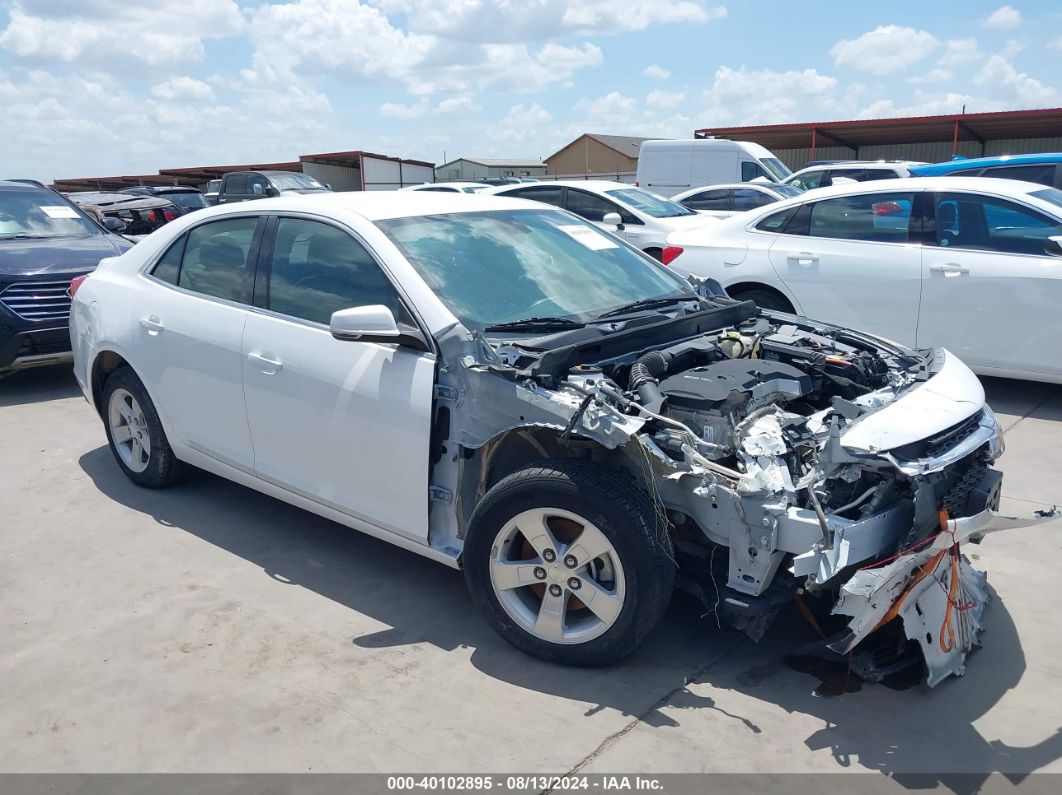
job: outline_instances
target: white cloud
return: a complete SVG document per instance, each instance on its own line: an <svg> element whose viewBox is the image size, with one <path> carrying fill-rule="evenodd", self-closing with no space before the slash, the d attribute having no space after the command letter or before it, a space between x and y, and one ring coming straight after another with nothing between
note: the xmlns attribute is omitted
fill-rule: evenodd
<svg viewBox="0 0 1062 795"><path fill-rule="evenodd" d="M642 71L645 76L657 79L665 79L669 78L671 73L663 67L657 64L652 64Z"/></svg>
<svg viewBox="0 0 1062 795"><path fill-rule="evenodd" d="M750 70L743 66L738 70L722 65L715 73L713 84L704 94L705 107L697 120L705 125L718 125L730 123L777 123L831 117L836 118L846 97L838 97L839 81L834 77L821 74L814 69L794 70L781 72L772 70Z"/></svg>
<svg viewBox="0 0 1062 795"><path fill-rule="evenodd" d="M1010 61L1000 53L990 56L974 77L974 83L988 91L990 96L1010 99L1010 108L1026 108L1040 106L1058 101L1060 97L1059 91L1024 73L1018 71Z"/></svg>
<svg viewBox="0 0 1062 795"><path fill-rule="evenodd" d="M608 35L628 31L639 31L655 25L676 23L703 24L727 17L726 7L712 6L700 0L548 0L380 0L372 3L389 15L398 11L406 16L411 31L447 39L476 42L523 42L575 34Z"/></svg>
<svg viewBox="0 0 1062 795"><path fill-rule="evenodd" d="M434 113L437 115L443 115L453 113L474 113L483 109L468 95L447 98L441 101L435 106Z"/></svg>
<svg viewBox="0 0 1062 795"><path fill-rule="evenodd" d="M504 117L488 126L488 136L497 141L522 144L540 140L545 126L553 121L552 115L537 103L525 107L522 103L510 107Z"/></svg>
<svg viewBox="0 0 1062 795"><path fill-rule="evenodd" d="M982 27L993 29L1007 30L1016 28L1022 24L1022 18L1020 12L1010 5L1004 5L984 18L982 23Z"/></svg>
<svg viewBox="0 0 1062 795"><path fill-rule="evenodd" d="M660 110L672 110L682 104L686 97L686 93L679 91L672 92L657 90L653 90L646 96L645 103L648 107Z"/></svg>
<svg viewBox="0 0 1062 795"><path fill-rule="evenodd" d="M1062 50L1062 36L1053 40L1050 45L1053 49Z"/></svg>
<svg viewBox="0 0 1062 795"><path fill-rule="evenodd" d="M80 66L136 61L154 67L165 67L196 62L204 56L203 40L231 36L240 33L244 26L243 16L234 0L182 0L178 3L132 4L119 0L89 0L73 5L37 0L15 0L7 27L0 34L0 46L19 58L40 63L59 62L76 63Z"/></svg>
<svg viewBox="0 0 1062 795"><path fill-rule="evenodd" d="M425 96L421 100L413 104L391 103L385 103L380 106L379 111L381 116L405 119L419 118L427 115L430 109L430 103Z"/></svg>
<svg viewBox="0 0 1062 795"><path fill-rule="evenodd" d="M214 90L206 83L187 76L177 76L152 87L151 92L152 96L158 99L172 101L205 102L215 101Z"/></svg>
<svg viewBox="0 0 1062 795"><path fill-rule="evenodd" d="M879 27L855 39L839 41L830 51L837 66L864 70L880 75L890 74L902 71L932 53L939 45L939 40L928 32L908 27L890 25Z"/></svg>
<svg viewBox="0 0 1062 795"><path fill-rule="evenodd" d="M966 39L956 39L948 40L945 44L945 51L938 60L943 66L960 66L969 64L979 60L982 56L977 41L971 38Z"/></svg>

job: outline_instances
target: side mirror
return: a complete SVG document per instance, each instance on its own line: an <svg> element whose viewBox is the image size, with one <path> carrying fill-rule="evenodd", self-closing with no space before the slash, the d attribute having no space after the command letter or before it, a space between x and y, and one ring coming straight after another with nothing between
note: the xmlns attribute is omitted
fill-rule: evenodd
<svg viewBox="0 0 1062 795"><path fill-rule="evenodd" d="M266 191L265 187L260 183L254 183L252 186L252 193L256 195L265 195Z"/></svg>
<svg viewBox="0 0 1062 795"><path fill-rule="evenodd" d="M330 320L330 331L333 337L342 340L355 340L373 342L397 342L401 334L391 310L384 305L367 305L340 310L333 313Z"/></svg>
<svg viewBox="0 0 1062 795"><path fill-rule="evenodd" d="M127 229L127 224L119 218L111 217L104 217L102 221L103 226L111 233L120 234Z"/></svg>
<svg viewBox="0 0 1062 795"><path fill-rule="evenodd" d="M1049 255L1062 257L1062 236L1051 236L1046 239L1044 243L1044 250Z"/></svg>
<svg viewBox="0 0 1062 795"><path fill-rule="evenodd" d="M281 191L272 185L268 185L265 189L265 195L269 197L277 197L281 195Z"/></svg>
<svg viewBox="0 0 1062 795"><path fill-rule="evenodd" d="M613 212L605 214L602 219L602 223L609 226L613 226L617 229L621 229L623 226L622 219L619 213Z"/></svg>

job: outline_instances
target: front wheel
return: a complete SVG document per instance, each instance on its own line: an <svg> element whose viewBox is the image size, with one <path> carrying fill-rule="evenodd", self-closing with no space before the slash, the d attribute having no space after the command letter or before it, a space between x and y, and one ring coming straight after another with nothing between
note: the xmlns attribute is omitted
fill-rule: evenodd
<svg viewBox="0 0 1062 795"><path fill-rule="evenodd" d="M612 663L637 648L662 618L674 588L675 567L669 534L643 492L609 471L581 462L559 460L542 463L513 473L494 486L472 513L464 549L464 570L472 597L494 629L515 647L542 659L572 665L592 666Z"/></svg>

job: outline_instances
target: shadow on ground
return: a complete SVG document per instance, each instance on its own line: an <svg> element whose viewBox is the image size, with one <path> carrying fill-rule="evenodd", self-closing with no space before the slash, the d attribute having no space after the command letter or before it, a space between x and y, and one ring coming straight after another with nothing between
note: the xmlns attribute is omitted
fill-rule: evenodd
<svg viewBox="0 0 1062 795"><path fill-rule="evenodd" d="M4 407L59 400L77 396L81 393L71 369L67 366L51 366L4 374L0 374L0 407Z"/></svg>
<svg viewBox="0 0 1062 795"><path fill-rule="evenodd" d="M1062 757L1062 732L1029 747L1012 747L981 735L973 724L1021 681L1026 665L1019 636L1004 603L997 598L986 615L986 647L972 656L967 677L949 680L931 692L922 685L897 693L876 684L833 699L816 696L814 678L787 669L782 661L786 653L815 637L798 618L779 621L759 647L732 630L722 629L693 601L677 595L661 627L639 652L616 666L598 670L570 669L546 664L518 653L497 637L473 610L460 573L209 474L195 471L186 482L165 491L140 490L122 475L105 446L82 455L79 465L105 495L168 526L195 535L251 562L276 581L305 588L387 625L390 629L350 639L355 648L374 649L426 643L445 651L470 648L472 664L482 673L521 688L593 704L587 714L609 708L664 731L681 725L685 710L718 710L726 728L758 735L779 731L723 707L687 684L698 681L722 692L731 691L821 720L823 726L802 740L810 751L828 749L839 767L878 771L914 788L942 785L963 792L977 792L984 778L965 776L958 787L936 771L977 774L1001 771L1017 779ZM56 399L74 390L58 376L22 391L17 399ZM1008 390L1035 413L1057 394L1054 387L1023 401L1020 382L995 382L994 390ZM704 753L712 753L713 737L704 736Z"/></svg>

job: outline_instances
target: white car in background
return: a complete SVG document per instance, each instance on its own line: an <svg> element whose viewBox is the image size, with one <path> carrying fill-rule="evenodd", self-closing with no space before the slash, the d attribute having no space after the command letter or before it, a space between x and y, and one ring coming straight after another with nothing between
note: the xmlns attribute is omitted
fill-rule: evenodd
<svg viewBox="0 0 1062 795"><path fill-rule="evenodd" d="M714 227L671 235L665 257L678 272L717 279L732 297L753 300L765 308L803 314L834 323L857 327L912 347L944 346L981 374L1062 383L1062 191L1034 183L974 177L926 177L831 187L718 222Z"/></svg>
<svg viewBox="0 0 1062 795"><path fill-rule="evenodd" d="M858 182L910 177L912 167L927 165L926 163L914 161L879 162L873 161L843 161L834 163L821 164L804 168L784 180L784 184L802 191Z"/></svg>
<svg viewBox="0 0 1062 795"><path fill-rule="evenodd" d="M456 182L442 182L428 183L400 188L401 191L419 191L440 192L463 193L477 193L490 187L489 185L482 183L454 181Z"/></svg>
<svg viewBox="0 0 1062 795"><path fill-rule="evenodd" d="M755 209L785 199L800 196L803 191L788 185L772 182L747 182L745 183L723 184L694 188L675 195L672 200L705 215L720 218L727 218L737 213Z"/></svg>
<svg viewBox="0 0 1062 795"><path fill-rule="evenodd" d="M663 260L663 251L668 235L674 232L700 228L713 223L717 220L635 186L618 182L591 180L580 181L576 180L495 187L489 192L494 195L533 200L563 208L614 234L659 260Z"/></svg>

